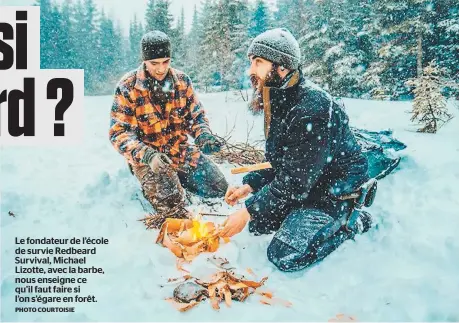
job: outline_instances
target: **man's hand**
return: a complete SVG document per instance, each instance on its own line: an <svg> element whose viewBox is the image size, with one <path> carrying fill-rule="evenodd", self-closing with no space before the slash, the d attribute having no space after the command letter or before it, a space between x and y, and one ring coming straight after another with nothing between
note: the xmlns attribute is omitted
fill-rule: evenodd
<svg viewBox="0 0 459 323"><path fill-rule="evenodd" d="M172 164L172 162L165 153L155 153L151 159L149 163L149 165L153 172L157 174L166 171L168 167Z"/></svg>
<svg viewBox="0 0 459 323"><path fill-rule="evenodd" d="M228 205L233 206L241 199L244 198L254 191L253 190L248 184L246 184L240 187L229 187L225 195L225 201Z"/></svg>
<svg viewBox="0 0 459 323"><path fill-rule="evenodd" d="M207 133L202 133L199 137L194 140L196 144L204 154L211 154L220 151L222 144L216 137L211 134Z"/></svg>
<svg viewBox="0 0 459 323"><path fill-rule="evenodd" d="M244 228L250 219L250 215L246 208L237 211L229 216L227 220L225 221L224 226L220 234L221 237L231 237L241 232Z"/></svg>

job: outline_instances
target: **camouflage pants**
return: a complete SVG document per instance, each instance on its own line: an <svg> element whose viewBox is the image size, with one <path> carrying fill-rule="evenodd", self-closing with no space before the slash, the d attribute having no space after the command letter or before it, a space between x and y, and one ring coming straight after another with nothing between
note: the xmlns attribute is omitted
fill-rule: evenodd
<svg viewBox="0 0 459 323"><path fill-rule="evenodd" d="M197 167L188 166L181 168L177 171L170 168L164 172L156 174L152 172L149 166L133 166L132 171L139 181L141 185L144 197L148 200L161 218L172 217L185 218L189 214L185 208L186 203L185 200L185 189L202 197L223 197L228 187L228 184L224 176L215 163L202 153Z"/></svg>

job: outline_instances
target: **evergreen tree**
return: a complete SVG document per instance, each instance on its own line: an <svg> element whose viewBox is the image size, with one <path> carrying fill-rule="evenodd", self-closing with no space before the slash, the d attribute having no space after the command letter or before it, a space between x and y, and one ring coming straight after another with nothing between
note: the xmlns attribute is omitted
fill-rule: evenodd
<svg viewBox="0 0 459 323"><path fill-rule="evenodd" d="M146 32L151 31L156 29L156 16L155 18L156 11L155 4L155 0L148 0L147 7L145 15L145 28Z"/></svg>
<svg viewBox="0 0 459 323"><path fill-rule="evenodd" d="M310 3L308 18L308 23L303 31L303 36L298 39L303 52L304 70L305 74L327 90L334 94L334 63L344 56L345 51L344 34L345 19L340 14L344 9L342 0L334 0L315 3Z"/></svg>
<svg viewBox="0 0 459 323"><path fill-rule="evenodd" d="M448 113L446 101L445 97L441 93L444 85L443 72L433 60L423 71L423 74L407 81L407 85L414 87L414 98L411 122L417 120L424 126L418 130L419 132L436 133L438 129L452 118L452 115Z"/></svg>
<svg viewBox="0 0 459 323"><path fill-rule="evenodd" d="M344 25L333 24L336 31L336 37L332 37L343 49L342 53L327 58L332 59L332 71L331 75L332 87L335 95L351 97L359 97L367 91L363 81L366 71L369 67L375 56L374 51L374 46L371 35L374 29L371 4L375 1L369 0L363 3L358 0L349 0L339 3L336 7L336 11L334 14Z"/></svg>
<svg viewBox="0 0 459 323"><path fill-rule="evenodd" d="M190 65L185 61L187 48L185 40L185 16L184 9L182 6L181 14L178 20L177 25L172 34L172 58L174 67L178 69L183 70Z"/></svg>
<svg viewBox="0 0 459 323"><path fill-rule="evenodd" d="M100 20L100 24L98 38L97 62L94 62L97 69L97 83L94 84L95 88L93 89L98 93L103 93L107 87L107 83L110 84L115 83L119 78L120 71L122 60L122 50L120 45L122 42L121 35L119 35L112 20L102 11Z"/></svg>
<svg viewBox="0 0 459 323"><path fill-rule="evenodd" d="M459 3L455 0L437 0L432 3L432 11L436 14L432 15L434 18L432 24L434 25L433 30L428 36L425 57L427 61L435 60L437 63L439 68L443 69L445 77L459 85ZM458 93L453 87L447 87L450 91Z"/></svg>
<svg viewBox="0 0 459 323"><path fill-rule="evenodd" d="M375 63L382 72L381 79L382 85L389 91L388 95L393 98L409 95L409 90L404 81L422 75L424 64L424 57L426 45L426 40L432 31L432 25L428 22L432 20L431 0L410 0L402 2L394 0L377 0L374 8L377 15L377 26L378 34L374 36L379 44L377 50L379 58Z"/></svg>
<svg viewBox="0 0 459 323"><path fill-rule="evenodd" d="M248 80L246 73L248 66L248 61L246 55L247 49L249 45L248 30L250 19L250 14L249 5L247 0L225 0L211 1L209 0L204 2L201 23L203 27L203 34L201 46L200 45L201 60L206 63L199 71L199 79L206 87L210 85L216 86L220 86L220 90L228 90L231 88L241 88Z"/></svg>
<svg viewBox="0 0 459 323"><path fill-rule="evenodd" d="M249 0L202 0L201 12L194 8L191 32L186 36L184 9L172 29L173 18L169 11L170 0L148 0L144 26L135 15L130 23L128 40L124 37L119 25L102 13L100 18L93 0L64 1L59 7L51 0L36 0L35 5L40 5L40 20L41 68L76 68L85 70L85 90L92 94L105 93L112 82L128 69L136 68L139 63L141 38L146 31L158 29L168 34L172 41L173 66L189 74L196 85L208 88L212 85L224 90L242 88L249 80L245 74L248 67L247 50L251 39L269 28L282 27L289 29L299 40L303 56L303 70L306 75L330 91L333 95L355 97L395 98L417 95L412 89L416 80L426 80L426 62L435 61L447 81L440 89L443 95L457 95L459 78L459 5L458 0L369 0L362 2L355 0L278 0L274 21L266 0L252 1L253 6L249 5Z"/></svg>
<svg viewBox="0 0 459 323"><path fill-rule="evenodd" d="M290 9L291 4L290 1L292 0L277 0L277 9L274 13L274 27L283 27L289 29L290 26L288 26Z"/></svg>
<svg viewBox="0 0 459 323"><path fill-rule="evenodd" d="M85 70L85 89L91 93L97 82L97 63L98 58L97 54L98 44L98 18L99 14L93 0L84 0L84 4L79 0L75 7L73 41L75 45L75 50L77 57L76 68L80 68Z"/></svg>
<svg viewBox="0 0 459 323"><path fill-rule="evenodd" d="M56 51L56 45L59 40L59 15L58 10L53 3L49 0L37 0L35 5L40 6L40 64L41 68L45 69L52 68L55 58L58 57L58 53Z"/></svg>
<svg viewBox="0 0 459 323"><path fill-rule="evenodd" d="M307 75L334 95L356 97L360 95L366 90L362 83L365 72L371 63L374 51L371 39L371 0L364 4L356 0L332 0L315 3L310 3L308 11L309 15L307 19L309 23L303 31L303 35L300 39L300 44L303 53L304 71Z"/></svg>
<svg viewBox="0 0 459 323"><path fill-rule="evenodd" d="M188 35L185 39L185 44L186 48L185 53L185 59L187 63L188 67L187 72L190 77L194 83L198 83L197 80L197 76L198 70L200 66L200 55L199 48L200 44L201 30L199 22L199 16L196 4L194 7L191 29Z"/></svg>
<svg viewBox="0 0 459 323"><path fill-rule="evenodd" d="M219 27L218 14L219 7L211 0L205 0L202 7L202 12L200 20L201 32L201 42L199 50L200 54L200 60L202 63L199 69L198 76L200 86L204 87L207 92L209 86L212 86L219 83L219 64L217 59L218 43L220 40L219 36L216 31L218 26L221 30L221 23Z"/></svg>
<svg viewBox="0 0 459 323"><path fill-rule="evenodd" d="M246 71L248 68L247 50L250 44L247 26L250 24L250 14L249 5L247 0L238 0L236 1L231 1L229 8L229 28L231 48L231 55L228 62L229 70L225 74L224 78L227 83L226 90L230 87L238 89L244 88L244 84L249 82L248 76L246 75Z"/></svg>
<svg viewBox="0 0 459 323"><path fill-rule="evenodd" d="M252 14L249 27L249 38L253 38L267 30L271 28L272 24L270 13L270 11L264 0L257 0L254 11Z"/></svg>
<svg viewBox="0 0 459 323"><path fill-rule="evenodd" d="M274 26L286 28L297 38L301 37L303 32L304 27L309 23L308 18L307 20L310 3L303 0L277 0L277 4L278 10L274 13L275 19ZM329 1L323 1L325 3Z"/></svg>
<svg viewBox="0 0 459 323"><path fill-rule="evenodd" d="M173 17L170 11L170 0L157 0L155 9L154 14L154 21L153 25L156 30L159 30L165 33L169 36L171 36Z"/></svg>
<svg viewBox="0 0 459 323"><path fill-rule="evenodd" d="M60 16L59 43L59 55L61 58L61 64L56 68L69 69L74 68L76 59L77 59L75 51L75 44L73 43L72 32L72 13L73 15L72 1L69 0L63 3Z"/></svg>
<svg viewBox="0 0 459 323"><path fill-rule="evenodd" d="M218 69L217 70L219 83L221 87L221 90L227 90L228 84L226 83L225 76L231 65L232 55L231 32L229 12L230 0L219 0L217 4L216 20L214 22L214 27L213 34L216 40L217 38L219 40L215 42L215 51Z"/></svg>
<svg viewBox="0 0 459 323"><path fill-rule="evenodd" d="M137 16L135 14L133 19L130 23L129 32L129 43L128 60L128 64L129 68L134 68L141 63L141 56L140 45L141 39L144 34L144 30L141 22L137 20Z"/></svg>
<svg viewBox="0 0 459 323"><path fill-rule="evenodd" d="M130 47L129 38L124 36L124 33L121 21L117 21L115 25L115 34L119 41L118 47L119 49L119 54L116 58L115 63L118 67L117 78L114 83L110 85L110 91L114 90L113 89L113 85L118 81L118 79L126 73L126 71L131 69L130 62ZM133 66L136 67L138 66Z"/></svg>

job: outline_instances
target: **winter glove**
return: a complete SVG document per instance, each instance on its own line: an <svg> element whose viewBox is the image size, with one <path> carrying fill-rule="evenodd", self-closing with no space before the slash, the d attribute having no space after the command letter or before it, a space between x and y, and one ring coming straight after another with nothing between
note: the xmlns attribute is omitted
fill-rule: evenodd
<svg viewBox="0 0 459 323"><path fill-rule="evenodd" d="M204 154L210 154L215 153L220 151L222 144L216 137L211 134L207 133L204 133L194 140L196 144Z"/></svg>
<svg viewBox="0 0 459 323"><path fill-rule="evenodd" d="M166 154L162 153L157 153L153 154L151 159L149 163L148 163L153 172L157 174L160 173L165 172L170 165L172 164L172 162Z"/></svg>

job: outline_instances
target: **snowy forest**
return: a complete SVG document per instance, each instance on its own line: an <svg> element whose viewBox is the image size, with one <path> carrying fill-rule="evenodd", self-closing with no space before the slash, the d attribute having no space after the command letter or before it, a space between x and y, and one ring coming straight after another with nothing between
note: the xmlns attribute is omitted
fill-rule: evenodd
<svg viewBox="0 0 459 323"><path fill-rule="evenodd" d="M201 6L195 7L190 31L186 32L184 10L178 18L170 13L170 0L148 0L144 17L132 16L128 32L123 30L115 17L110 17L91 0L65 1L61 6L50 0L37 0L36 5L41 5L41 68L85 69L85 95L111 94L117 81L128 71L136 68L140 62L140 40L144 32L155 29L163 31L171 37L173 44L172 66L187 73L201 92L245 89L250 85L246 73L248 65L246 52L251 40L257 35L269 28L282 27L288 28L300 42L303 56L302 69L306 76L338 97L399 100L412 99L415 95L414 87L426 73L434 77L446 97L458 97L457 84L459 80L459 1L455 0L277 0L276 8L269 7L263 0L202 0Z"/></svg>

